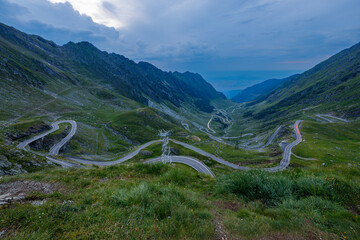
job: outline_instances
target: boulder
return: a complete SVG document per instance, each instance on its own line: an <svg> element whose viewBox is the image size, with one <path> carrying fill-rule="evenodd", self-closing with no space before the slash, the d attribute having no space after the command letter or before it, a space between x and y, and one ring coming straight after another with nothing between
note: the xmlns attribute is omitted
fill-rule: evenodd
<svg viewBox="0 0 360 240"><path fill-rule="evenodd" d="M151 151L146 150L142 150L141 149L140 154L144 156L149 156L153 154L153 152Z"/></svg>

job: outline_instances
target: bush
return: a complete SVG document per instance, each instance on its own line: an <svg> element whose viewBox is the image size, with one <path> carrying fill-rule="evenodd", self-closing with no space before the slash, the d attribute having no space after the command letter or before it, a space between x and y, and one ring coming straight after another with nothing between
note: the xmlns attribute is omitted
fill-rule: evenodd
<svg viewBox="0 0 360 240"><path fill-rule="evenodd" d="M250 201L259 200L268 205L279 205L283 200L292 198L297 199L305 198L311 196L317 196L327 200L350 206L356 206L360 197L360 188L333 177L329 178L310 176L298 176L294 178L290 178L277 172L276 174L263 171L248 171L244 172L238 171L219 178L215 186L218 193L233 193Z"/></svg>
<svg viewBox="0 0 360 240"><path fill-rule="evenodd" d="M195 179L195 174L189 171L179 168L174 168L164 174L160 179L161 182L174 183L180 185L184 185L193 182Z"/></svg>
<svg viewBox="0 0 360 240"><path fill-rule="evenodd" d="M306 176L298 179L294 181L295 195L299 198L311 196L319 196L329 200L334 201L341 204L348 205L357 205L360 198L360 189L356 186L352 186L348 183L333 177L329 178L323 178L311 176L310 177Z"/></svg>
<svg viewBox="0 0 360 240"><path fill-rule="evenodd" d="M272 205L276 204L282 199L290 196L293 191L293 186L288 178L282 177L276 177L265 172L261 171L250 171L242 172L238 171L228 175L226 175L218 179L216 185L218 192L223 193L232 193L243 197L247 200L253 201L254 200L260 200L265 203Z"/></svg>
<svg viewBox="0 0 360 240"><path fill-rule="evenodd" d="M153 164L136 164L133 166L135 171L138 173L148 174L153 175L160 175L165 172L169 169L169 166L165 164L161 163L155 163Z"/></svg>
<svg viewBox="0 0 360 240"><path fill-rule="evenodd" d="M127 209L131 212L142 212L147 216L155 216L159 219L163 219L168 217L180 215L186 218L190 217L191 213L190 209L195 209L199 208L199 203L195 199L190 197L183 191L170 187L146 183L142 183L136 187L129 190L127 189L122 189L112 195L111 200L111 204Z"/></svg>

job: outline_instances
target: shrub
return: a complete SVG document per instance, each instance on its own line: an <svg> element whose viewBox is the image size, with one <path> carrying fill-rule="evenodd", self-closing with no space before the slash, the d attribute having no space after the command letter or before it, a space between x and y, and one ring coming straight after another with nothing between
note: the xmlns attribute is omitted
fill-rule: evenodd
<svg viewBox="0 0 360 240"><path fill-rule="evenodd" d="M139 173L154 175L159 175L165 172L169 169L169 166L165 164L161 163L156 163L152 164L135 164L133 167L136 172Z"/></svg>
<svg viewBox="0 0 360 240"><path fill-rule="evenodd" d="M278 177L274 176L262 171L247 171L245 172L235 172L224 176L218 179L216 185L218 192L223 193L232 193L243 197L247 200L253 201L254 200L260 200L265 203L272 205L276 204L283 198L290 196L293 190L293 187L290 180L284 177Z"/></svg>
<svg viewBox="0 0 360 240"><path fill-rule="evenodd" d="M352 206L356 206L360 197L360 188L333 177L329 178L303 175L294 178L290 178L287 176L280 173L270 173L263 171L248 171L244 172L238 171L219 178L216 183L216 189L218 193L233 193L250 201L259 200L268 205L279 205L283 200L292 198L297 199L306 198L310 196L316 196L345 205Z"/></svg>
<svg viewBox="0 0 360 240"><path fill-rule="evenodd" d="M195 174L189 171L179 168L174 168L164 174L160 179L161 182L174 183L180 185L184 185L192 182L193 180L194 182Z"/></svg>
<svg viewBox="0 0 360 240"><path fill-rule="evenodd" d="M191 213L190 209L196 209L199 207L199 203L192 197L183 191L174 188L170 186L165 186L146 183L142 183L133 189L122 189L112 195L111 202L113 205L128 209L131 212L141 211L148 216L155 216L159 219L163 219L175 215L183 215L184 212L187 218Z"/></svg>

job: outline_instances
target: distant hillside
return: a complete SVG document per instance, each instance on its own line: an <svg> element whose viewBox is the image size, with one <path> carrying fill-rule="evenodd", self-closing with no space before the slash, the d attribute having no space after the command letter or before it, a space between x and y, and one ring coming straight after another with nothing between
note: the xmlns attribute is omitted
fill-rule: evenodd
<svg viewBox="0 0 360 240"><path fill-rule="evenodd" d="M298 76L299 75L294 75L287 78L279 79L270 79L260 83L247 88L243 90L235 96L231 98L234 101L239 103L248 102L254 100L260 96L266 94L270 93L270 92L278 87L285 82Z"/></svg>
<svg viewBox="0 0 360 240"><path fill-rule="evenodd" d="M360 42L350 48L342 51L311 69L281 85L280 87L268 94L261 96L259 100L247 105L249 106L256 104L246 115L253 116L258 119L265 118L271 118L300 110L306 108L316 108L317 111L321 111L333 112L351 118L360 117Z"/></svg>

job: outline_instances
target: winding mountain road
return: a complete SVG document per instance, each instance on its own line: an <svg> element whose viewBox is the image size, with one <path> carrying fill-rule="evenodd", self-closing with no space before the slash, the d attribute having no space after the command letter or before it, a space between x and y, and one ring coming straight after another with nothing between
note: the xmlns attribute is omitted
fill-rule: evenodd
<svg viewBox="0 0 360 240"><path fill-rule="evenodd" d="M68 141L70 140L77 130L77 125L75 121L71 120L61 120L63 121L58 121L51 124L51 129L48 131L39 135L35 136L20 143L17 146L19 149L26 150L26 148L30 143L42 138L49 134L58 130L59 128L59 124L65 123L69 123L72 125L72 129L70 134L60 142L53 146L59 146L65 139L65 143L60 146L62 146Z"/></svg>
<svg viewBox="0 0 360 240"><path fill-rule="evenodd" d="M296 136L296 140L286 146L284 150L283 157L279 165L275 167L268 168L264 168L262 169L270 172L274 172L278 171L283 170L288 167L290 163L291 153L292 148L297 145L302 141L302 139L299 128L299 124L303 121L300 120L297 120L293 126L295 131Z"/></svg>
<svg viewBox="0 0 360 240"><path fill-rule="evenodd" d="M212 114L211 117L208 122L207 125L207 127L211 132L215 134L217 132L211 128L210 125L211 122L214 116Z"/></svg>
<svg viewBox="0 0 360 240"><path fill-rule="evenodd" d="M242 170L247 170L250 168L246 167L242 167L235 164L229 162L223 159L205 151L196 147L195 147L192 145L175 140L171 139L171 141L175 143L191 150L197 152L197 153L210 158L215 161L219 163L235 169Z"/></svg>
<svg viewBox="0 0 360 240"><path fill-rule="evenodd" d="M334 118L335 119L342 122L349 123L349 121L345 119L330 115L326 114L316 114L316 118L317 117L328 122L332 123L334 122Z"/></svg>
<svg viewBox="0 0 360 240"><path fill-rule="evenodd" d="M83 166L77 163L67 161L55 158L50 156L46 156L47 159L52 162L60 165L64 168L76 168L81 167Z"/></svg>
<svg viewBox="0 0 360 240"><path fill-rule="evenodd" d="M75 157L66 157L69 159L75 161L79 163L91 165L106 166L114 165L122 163L129 160L135 156L142 150L155 143L159 143L162 141L158 140L153 140L137 147L134 151L119 159L112 161L101 161L87 160Z"/></svg>
<svg viewBox="0 0 360 240"><path fill-rule="evenodd" d="M62 147L68 142L71 140L71 139L75 134L77 130L77 124L75 121L71 120L66 120L57 122L56 121L57 125L57 129L59 129L59 124L62 123L70 123L72 127L70 133L58 143L54 145L54 146L50 148L49 153L50 156L59 155L59 152Z"/></svg>
<svg viewBox="0 0 360 240"><path fill-rule="evenodd" d="M81 165L71 162L70 162L53 157L54 155L58 155L60 150L74 135L77 129L77 125L75 121L71 120L56 121L52 125L52 129L44 133L24 141L18 145L18 148L25 150L27 145L59 129L59 124L64 123L70 123L72 127L71 132L63 139L52 147L49 152L48 160L57 163L64 167L78 167ZM115 161L97 161L87 160L75 157L66 157L70 160L83 164L106 166L122 163L132 158L136 155L143 149L153 144L161 142L160 140L154 140L137 147L134 151ZM265 168L262 170L273 172L285 169L290 163L291 149L302 141L301 135L298 127L301 120L299 120L294 124L294 128L296 135L296 140L286 146L283 154L283 158L278 166L270 168ZM229 162L221 158L186 143L171 139L171 141L204 156L208 157L219 163L238 170L250 170L251 168L247 167L243 167ZM185 156L169 156L170 162L176 162L185 164L202 173L204 173L214 177L214 175L208 167L197 159ZM280 128L279 127L268 141L268 145L272 142ZM158 157L145 162L148 163L161 161L162 158Z"/></svg>
<svg viewBox="0 0 360 240"><path fill-rule="evenodd" d="M248 150L255 150L262 149L267 147L272 143L279 132L281 130L282 126L279 126L275 131L269 138L266 144L262 146L258 147L253 147L241 146L241 148Z"/></svg>
<svg viewBox="0 0 360 240"><path fill-rule="evenodd" d="M197 159L186 156L169 156L171 160L169 162L181 163L187 165L191 167L197 171L211 176L211 177L215 177L215 176L209 167L208 167ZM162 162L162 158L161 157L157 157L149 160L143 163L151 163Z"/></svg>
<svg viewBox="0 0 360 240"><path fill-rule="evenodd" d="M70 123L72 128L71 129L70 133L58 143L57 143L52 147L51 148L49 152L49 156L45 157L50 161L60 165L65 168L78 167L82 166L80 164L74 163L54 158L53 155L57 155L59 154L59 150L74 136L77 130L77 124L75 121L71 120L62 120L52 123L51 126L52 128L48 131L42 134L35 136L20 143L16 146L20 149L27 151L26 147L31 143L46 136L51 133L56 131L60 128L58 124L66 123Z"/></svg>
<svg viewBox="0 0 360 240"><path fill-rule="evenodd" d="M221 137L218 137L211 134L216 134L216 131L210 127L210 124L214 117L214 115L212 115L207 124L207 128L205 128L205 132L202 127L199 124L199 130L205 133L212 139L217 142L227 145L231 146L235 146L234 145L223 140L225 140L234 139L253 135L252 133L242 134L244 135L233 137L227 137L228 131L227 133L228 128L232 126L234 124L233 123L229 118L225 110L219 109L221 110L217 110L217 114L221 114L225 117L217 116L223 119L223 122L230 124L225 130L225 135ZM245 150L257 150L265 148L269 146L273 141L283 126L279 126L272 135L270 135L266 144L259 146L255 147L251 147L245 146L244 145L240 146L239 147Z"/></svg>

